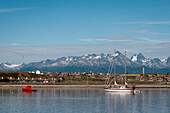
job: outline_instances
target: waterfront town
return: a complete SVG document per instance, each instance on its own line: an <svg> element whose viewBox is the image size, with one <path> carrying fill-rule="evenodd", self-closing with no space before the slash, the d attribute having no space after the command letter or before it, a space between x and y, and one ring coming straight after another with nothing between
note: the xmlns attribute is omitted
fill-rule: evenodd
<svg viewBox="0 0 170 113"><path fill-rule="evenodd" d="M52 73L50 72L42 73L38 70L30 72L14 72L4 71L0 71L0 83L11 83L15 84L19 83L24 84L24 83L37 84L64 84L68 85L71 84L87 84L91 85L95 84L96 85L100 85L104 84L107 78L114 78L115 75L113 74L94 73L90 72L86 72L82 73L78 72L66 72ZM143 83L148 84L159 84L161 83L166 85L170 84L170 76L168 73L164 75L158 74L144 74L144 71L143 74L126 74L127 81L128 83L141 84ZM116 79L118 83L123 83L123 82L125 79L125 74L116 74Z"/></svg>

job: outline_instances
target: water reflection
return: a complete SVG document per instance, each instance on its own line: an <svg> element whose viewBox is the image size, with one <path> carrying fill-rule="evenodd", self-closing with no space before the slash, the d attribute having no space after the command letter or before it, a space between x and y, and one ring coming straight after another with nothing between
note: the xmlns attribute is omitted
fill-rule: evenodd
<svg viewBox="0 0 170 113"><path fill-rule="evenodd" d="M34 92L36 93L36 91L22 91L22 93L30 94Z"/></svg>
<svg viewBox="0 0 170 113"><path fill-rule="evenodd" d="M106 99L108 102L109 104L109 101L113 101L113 105L112 103L113 107L113 112L117 112L121 110L121 112L128 112L126 111L127 107L127 104L129 100L128 98L131 98L129 97L134 95L134 93L130 92L105 92L106 98L108 99Z"/></svg>
<svg viewBox="0 0 170 113"><path fill-rule="evenodd" d="M28 92L22 91L22 88L0 88L0 106L1 112L20 112L31 113L29 112L35 113L39 112L44 113L48 112L77 113L111 113L115 112L122 113L129 113L133 112L135 113L152 112L157 113L159 112L168 113L168 109L170 104L170 96L169 98L170 90L168 89L143 89L142 93L137 93L133 94L129 92L106 92L101 88L39 88L37 92Z"/></svg>
<svg viewBox="0 0 170 113"><path fill-rule="evenodd" d="M106 95L114 95L112 96L121 95L123 96L128 95L134 95L134 92L105 92Z"/></svg>

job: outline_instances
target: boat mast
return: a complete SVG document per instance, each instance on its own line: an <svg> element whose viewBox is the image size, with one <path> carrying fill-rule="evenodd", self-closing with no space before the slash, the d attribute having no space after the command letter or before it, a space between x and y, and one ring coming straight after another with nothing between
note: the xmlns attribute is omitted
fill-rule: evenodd
<svg viewBox="0 0 170 113"><path fill-rule="evenodd" d="M117 85L116 80L116 49L114 49L114 85Z"/></svg>
<svg viewBox="0 0 170 113"><path fill-rule="evenodd" d="M125 53L125 85L127 85L126 80L126 50Z"/></svg>

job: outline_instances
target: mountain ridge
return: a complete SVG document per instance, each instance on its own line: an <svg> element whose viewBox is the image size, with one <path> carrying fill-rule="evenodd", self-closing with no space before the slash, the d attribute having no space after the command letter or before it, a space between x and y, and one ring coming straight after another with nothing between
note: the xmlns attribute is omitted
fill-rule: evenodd
<svg viewBox="0 0 170 113"><path fill-rule="evenodd" d="M99 54L90 54L79 56L74 56L62 57L55 59L57 60L52 60L48 59L43 61L37 62L32 62L27 64L13 65L15 64L5 63L1 63L0 66L0 70L3 71L32 71L39 70L43 72L49 72L47 71L54 72L90 72L90 71L99 73L100 72L104 73L108 73L109 66L114 63L114 55L112 54L108 54L106 55L103 53ZM145 67L147 73L162 73L164 74L169 73L170 67L170 56L162 60L155 58L153 59L147 58L141 53L137 53L139 54L134 54L130 59L126 57L127 72L130 73L141 73L142 66L143 67ZM125 57L121 52L117 51L116 52L116 72L119 73L123 73L124 71L125 61Z"/></svg>

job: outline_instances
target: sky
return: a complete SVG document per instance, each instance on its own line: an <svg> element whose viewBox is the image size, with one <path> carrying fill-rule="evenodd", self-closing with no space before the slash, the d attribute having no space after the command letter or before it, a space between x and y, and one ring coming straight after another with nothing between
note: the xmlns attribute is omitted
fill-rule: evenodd
<svg viewBox="0 0 170 113"><path fill-rule="evenodd" d="M114 49L115 49L123 53L126 49L128 58L134 54L141 53L148 58L158 58L162 59L170 56L170 0L0 0L0 63L23 63L36 62L48 59L56 59L65 56L77 56L94 53L98 54L102 53L107 54L113 54Z"/></svg>

